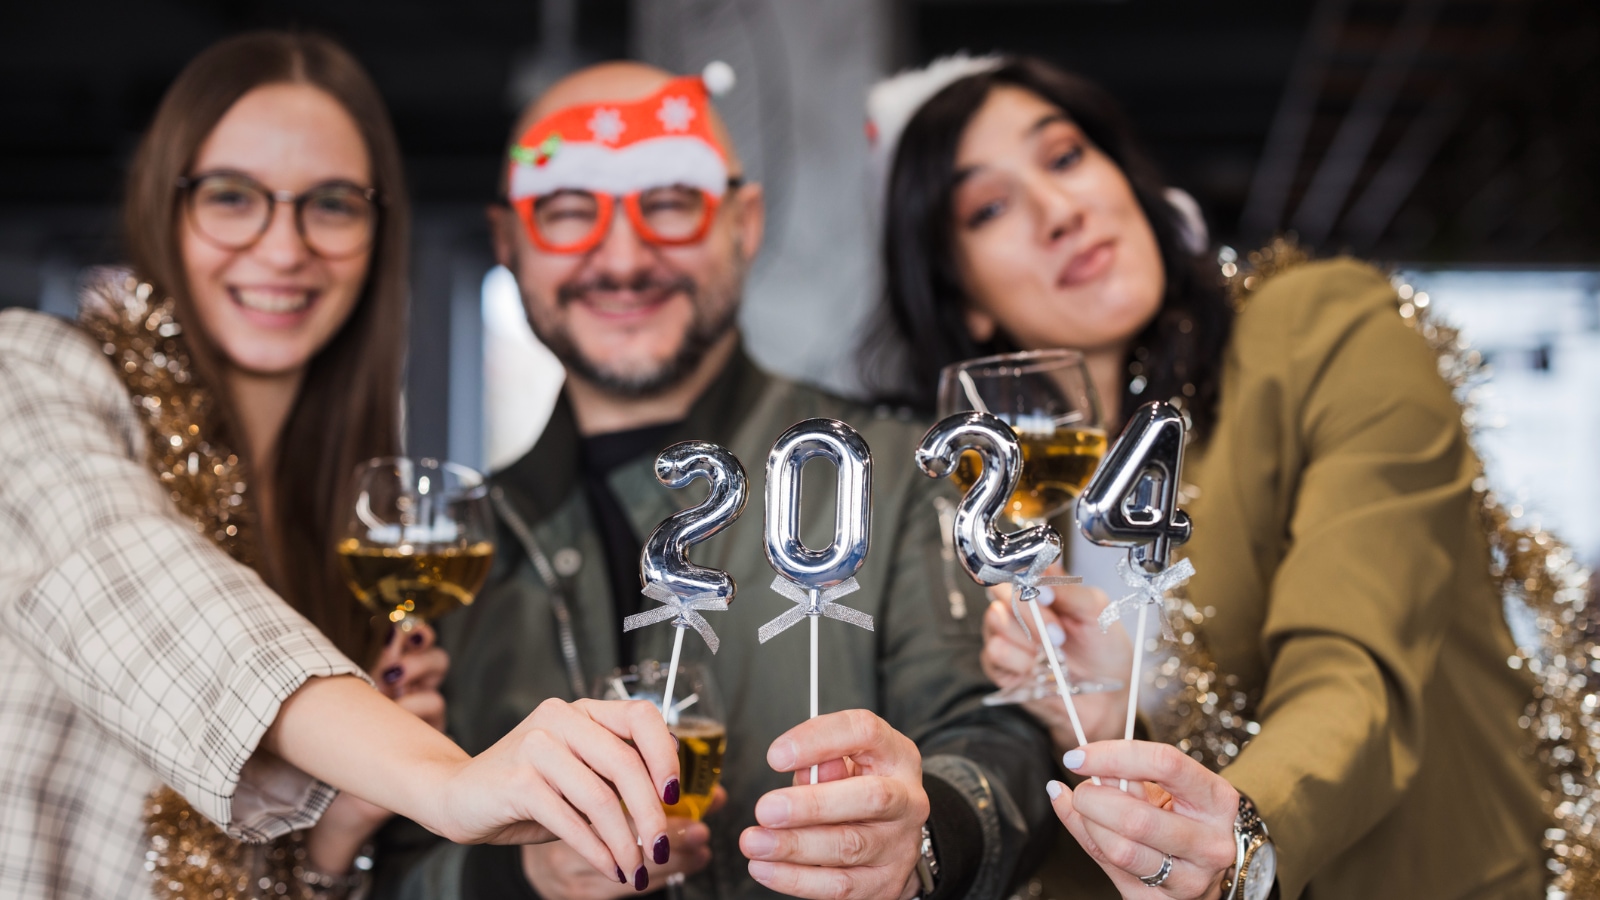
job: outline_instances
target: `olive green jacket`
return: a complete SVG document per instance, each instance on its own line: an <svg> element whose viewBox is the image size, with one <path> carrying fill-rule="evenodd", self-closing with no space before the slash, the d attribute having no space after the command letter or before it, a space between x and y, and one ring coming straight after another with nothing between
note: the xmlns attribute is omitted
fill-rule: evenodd
<svg viewBox="0 0 1600 900"><path fill-rule="evenodd" d="M1255 699L1260 731L1223 773L1256 803L1278 847L1281 896L1337 900L1541 896L1541 839L1546 819L1520 718L1531 684L1506 663L1515 650L1495 588L1473 488L1482 471L1464 431L1460 406L1439 373L1436 355L1401 317L1391 283L1371 266L1345 259L1300 266L1270 279L1243 306L1226 356L1218 425L1186 465L1186 480L1194 484L1191 601L1216 613L1200 628L1219 666Z"/></svg>
<svg viewBox="0 0 1600 900"><path fill-rule="evenodd" d="M919 744L934 816L931 825L941 861L967 872L970 898L1002 897L1030 835L1057 828L1043 790L1051 769L1049 741L1037 724L1014 708L983 708L979 698L993 689L979 670L983 594L944 554L934 498L953 489L920 473L912 456L927 424L860 406L763 373L740 353L708 389L672 441L698 438L726 446L743 462L750 479L750 504L736 524L690 552L696 563L729 572L739 590L729 611L705 614L722 643L715 656L693 632L686 635L684 661L709 665L724 695L730 729L722 779L730 797L726 808L706 819L713 832L713 861L687 883L687 897L748 898L775 896L750 878L737 842L760 795L791 783L764 762L769 743L808 716L809 629L801 625L758 645L757 628L794 605L768 588L774 577L763 551L764 467L774 439L795 422L818 416L841 419L861 431L874 459L870 551L857 577L862 589L840 600L873 616L873 632L827 618L821 622L821 710L872 709ZM620 624L615 619L601 543L578 479L579 436L564 397L533 451L494 478L502 527L491 582L474 604L441 622L442 641L453 661L445 688L450 732L469 752L478 753L506 733L547 697L570 699L617 665ZM651 454L615 470L610 481L641 540L671 513L704 497L704 483L676 492L655 481ZM446 846L434 849L410 872L406 895L454 898L493 851ZM832 534L834 481L826 471L803 482L804 537L810 547L826 547ZM638 633L638 658L668 659L674 630L663 623ZM942 873L938 897L954 894Z"/></svg>

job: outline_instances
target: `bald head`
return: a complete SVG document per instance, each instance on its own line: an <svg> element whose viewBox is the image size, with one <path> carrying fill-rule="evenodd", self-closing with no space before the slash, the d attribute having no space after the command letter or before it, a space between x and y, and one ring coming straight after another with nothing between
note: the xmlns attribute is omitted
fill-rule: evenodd
<svg viewBox="0 0 1600 900"><path fill-rule="evenodd" d="M614 61L597 64L574 72L561 79L521 112L513 129L509 143L515 143L534 124L552 114L571 106L608 102L622 103L642 99L658 91L677 76L654 66L631 61ZM743 168L727 127L714 105L708 104L711 131L726 157L731 176L742 176ZM508 159L501 162L501 182L504 187L509 163Z"/></svg>

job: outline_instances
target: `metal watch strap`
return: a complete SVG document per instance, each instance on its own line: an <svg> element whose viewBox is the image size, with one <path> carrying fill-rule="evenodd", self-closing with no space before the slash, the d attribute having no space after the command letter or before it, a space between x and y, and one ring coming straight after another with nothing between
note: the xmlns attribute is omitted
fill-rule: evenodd
<svg viewBox="0 0 1600 900"><path fill-rule="evenodd" d="M1252 843L1258 835L1264 841L1271 841L1265 824L1251 800L1241 792L1234 828L1236 851L1236 862L1223 877L1223 900L1245 900L1240 893L1244 879L1240 870Z"/></svg>
<svg viewBox="0 0 1600 900"><path fill-rule="evenodd" d="M916 872L921 888L919 897L926 898L936 889L939 871L939 865L934 849L931 829L924 823L921 830L920 854L916 866Z"/></svg>

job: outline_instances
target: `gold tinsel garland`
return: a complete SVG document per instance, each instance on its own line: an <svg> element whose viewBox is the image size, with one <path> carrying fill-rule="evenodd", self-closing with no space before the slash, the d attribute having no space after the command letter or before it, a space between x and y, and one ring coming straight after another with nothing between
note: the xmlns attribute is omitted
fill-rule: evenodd
<svg viewBox="0 0 1600 900"><path fill-rule="evenodd" d="M156 297L153 288L124 269L102 269L92 272L84 285L79 324L96 339L123 379L134 407L142 414L148 444L147 463L167 489L174 505L196 528L243 565L254 564L249 534L253 522L247 498L247 475L241 459L216 438L211 397L193 378L190 358L170 299ZM296 831L265 845L236 841L195 810L178 793L163 785L147 798L145 810L148 845L145 867L151 873L154 896L174 900L241 900L268 898L311 900L319 895L308 883L303 832Z"/></svg>
<svg viewBox="0 0 1600 900"><path fill-rule="evenodd" d="M1591 572L1552 534L1522 520L1522 510L1504 507L1481 474L1474 484L1477 513L1490 547L1490 576L1507 605L1520 604L1533 619L1539 639L1536 646L1520 647L1507 663L1534 676L1534 692L1520 722L1530 732L1530 751L1544 772L1546 804L1552 823L1545 836L1549 874L1547 900L1600 899L1600 617L1590 602ZM1175 691L1172 701L1153 724L1159 734L1216 771L1230 763L1261 727L1253 718L1257 698L1239 687L1237 677L1220 672L1204 641L1203 626L1216 610L1196 608L1179 589L1168 601L1178 640L1174 653L1155 670L1155 685ZM1461 405L1463 425L1471 436L1477 429L1476 391L1488 375L1482 358L1454 328L1430 315L1428 297L1397 281L1397 314L1421 336L1437 357L1439 371ZM1292 239L1279 238L1241 262L1229 250L1220 258L1222 273L1237 307L1273 276L1310 259Z"/></svg>

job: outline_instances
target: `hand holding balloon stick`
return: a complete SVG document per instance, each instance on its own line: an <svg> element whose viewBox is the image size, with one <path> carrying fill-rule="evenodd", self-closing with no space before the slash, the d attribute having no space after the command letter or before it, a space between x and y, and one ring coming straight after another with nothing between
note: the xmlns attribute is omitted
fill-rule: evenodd
<svg viewBox="0 0 1600 900"><path fill-rule="evenodd" d="M918 464L930 477L945 477L953 473L964 451L976 452L982 461L982 471L957 508L953 528L954 544L963 567L979 584L992 585L1007 582L1013 584L1013 614L1022 622L1018 603L1029 608L1075 736L1080 745L1088 743L1055 647L1047 638L1045 624L1036 601L1039 586L1076 583L1082 579L1065 576L1043 576L1044 570L1062 554L1061 537L1045 523L1010 533L1001 533L994 524L1021 478L1023 452L1013 430L1000 419L986 412L970 411L948 417L932 427L915 453Z"/></svg>
<svg viewBox="0 0 1600 900"><path fill-rule="evenodd" d="M1166 592L1188 580L1195 570L1187 558L1169 567L1171 548L1188 540L1193 529L1189 517L1177 507L1186 426L1181 414L1171 404L1149 403L1136 410L1078 500L1076 518L1085 537L1097 544L1130 548L1127 560L1119 561L1119 572L1133 592L1107 607L1099 619L1103 631L1119 618L1123 610L1137 606L1138 613L1125 739L1132 739L1136 717L1148 612L1152 605L1164 608ZM1161 609L1163 636L1170 640L1174 634Z"/></svg>
<svg viewBox="0 0 1600 900"><path fill-rule="evenodd" d="M777 573L771 588L797 605L763 626L757 634L762 644L806 618L810 618L810 718L818 716L818 619L827 616L872 631L874 627L872 616L835 601L860 588L854 576L863 564L869 548L872 459L868 447L859 433L840 421L818 418L800 422L783 433L770 451L766 469L765 551L770 564ZM832 543L823 550L811 550L800 539L801 473L806 462L814 458L827 459L836 469L835 529ZM817 784L818 766L811 766L810 783Z"/></svg>
<svg viewBox="0 0 1600 900"><path fill-rule="evenodd" d="M672 445L661 452L656 461L656 479L674 490L684 488L697 478L706 478L711 488L705 501L667 517L652 533L641 551L640 568L644 595L665 605L626 618L623 625L624 632L670 619L676 630L662 703L662 715L669 725L676 722L678 710L672 705L685 628L695 628L715 654L720 642L701 611L725 611L736 593L736 583L724 572L695 565L687 557L688 547L711 538L734 522L744 510L748 493L746 474L738 461L728 450L708 442L690 441Z"/></svg>

